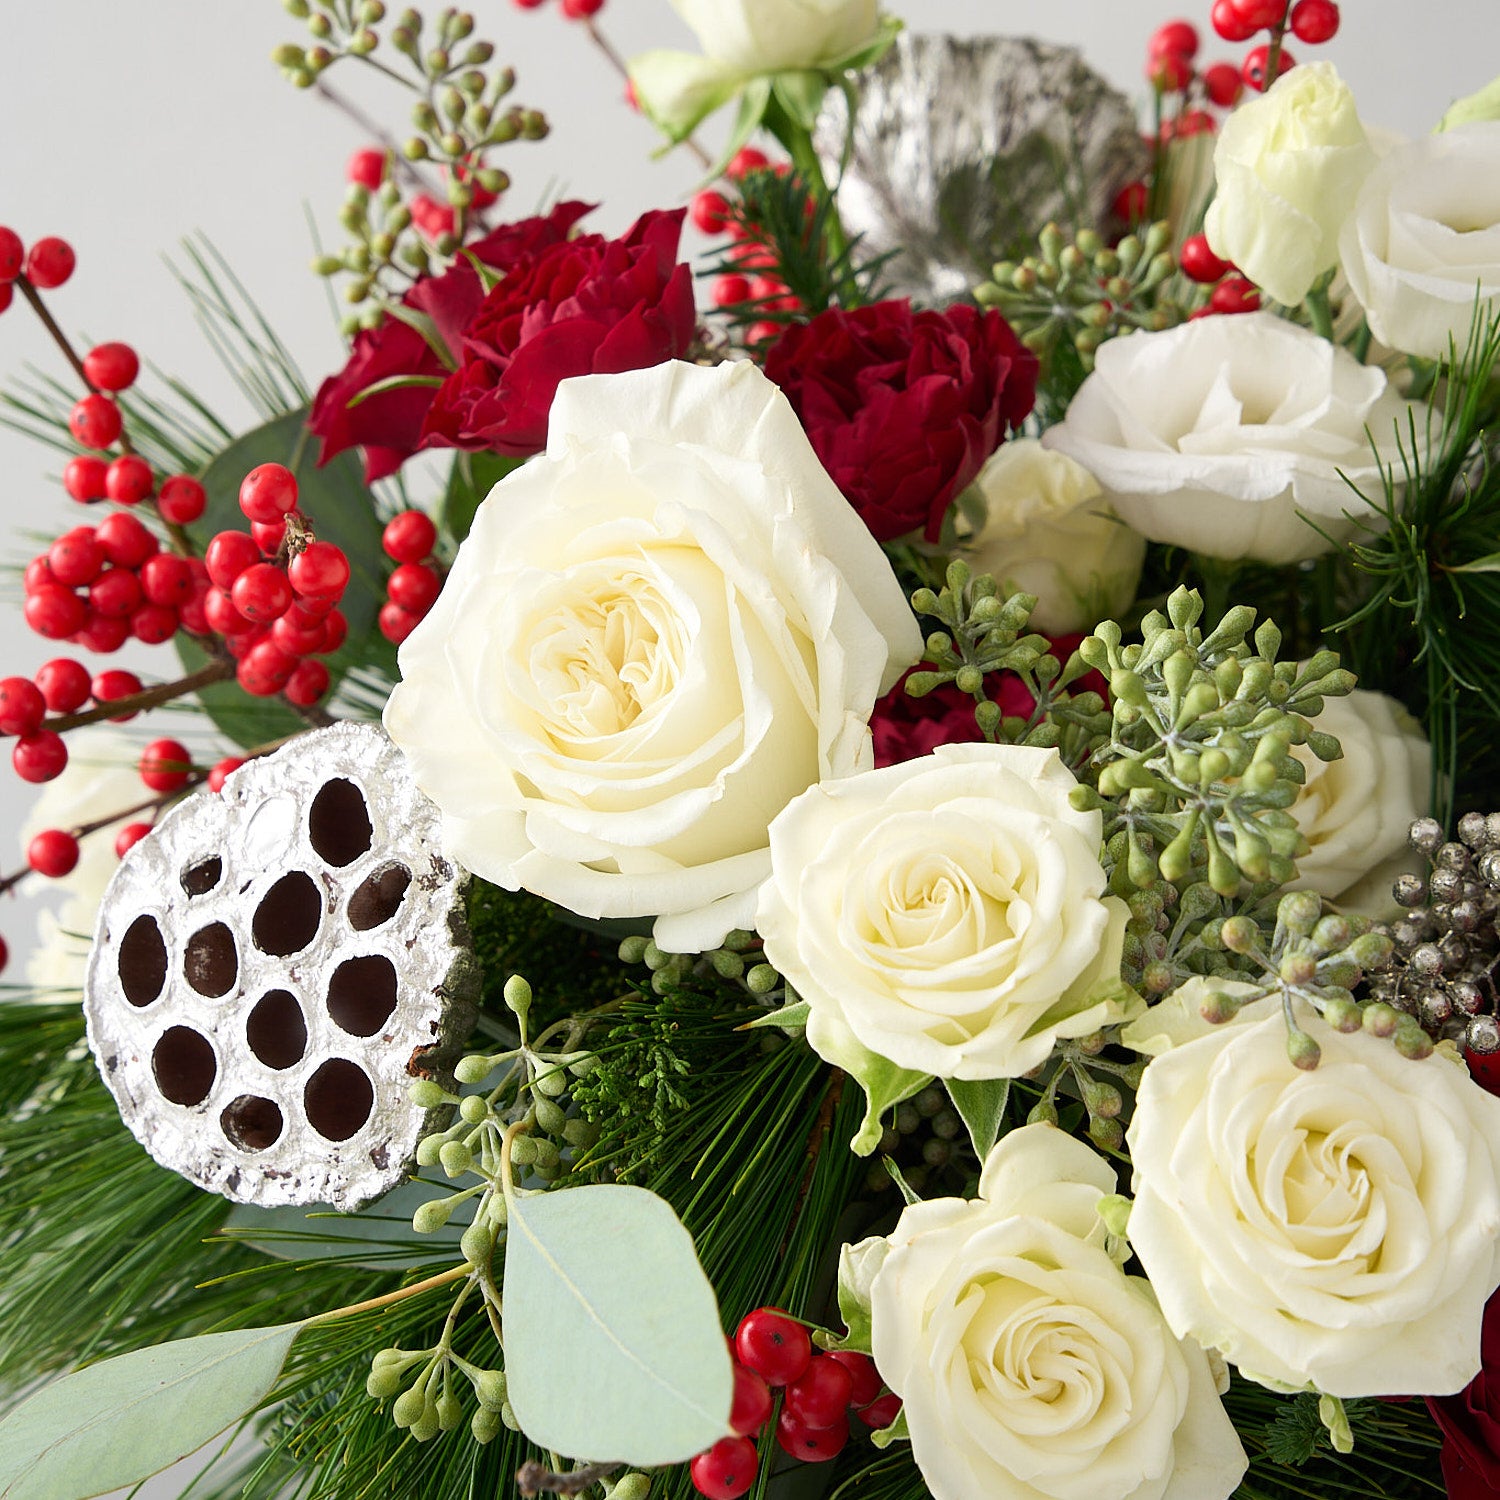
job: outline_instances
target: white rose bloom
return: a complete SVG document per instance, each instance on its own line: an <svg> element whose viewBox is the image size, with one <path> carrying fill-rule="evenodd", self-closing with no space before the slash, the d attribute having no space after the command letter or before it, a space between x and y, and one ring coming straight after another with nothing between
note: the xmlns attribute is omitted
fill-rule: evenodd
<svg viewBox="0 0 1500 1500"><path fill-rule="evenodd" d="M807 1037L819 1054L861 1077L861 1049L916 1076L982 1080L1020 1076L1048 1058L1057 1039L1089 1034L1137 1009L1140 1001L1118 978L1127 908L1108 896L1099 857L1101 815L1075 811L1067 797L1076 782L1054 750L964 743L848 780L815 785L787 805L771 825L771 877L762 890L755 922L768 958L808 1007Z"/></svg>
<svg viewBox="0 0 1500 1500"><path fill-rule="evenodd" d="M508 889L524 888L586 917L655 917L662 947L697 952L752 921L756 888L770 870L767 823L809 784L866 770L872 759L868 721L874 701L921 652L920 634L886 558L822 468L784 396L749 362L703 368L672 362L645 370L564 381L551 410L548 449L503 480L481 505L436 606L400 648L401 681L386 706L385 725L442 813L447 852L477 874Z"/></svg>
<svg viewBox="0 0 1500 1500"><path fill-rule="evenodd" d="M1247 1005L1236 1022L1156 1056L1146 1069L1128 1138L1135 1179L1129 1235L1174 1332L1218 1351L1244 1374L1276 1388L1315 1387L1340 1397L1458 1392L1479 1369L1482 1307L1500 1280L1500 1104L1447 1059L1407 1060L1389 1043L1366 1033L1340 1034L1300 1007L1299 1021L1323 1049L1319 1067L1303 1072L1291 1064L1279 997Z"/></svg>
<svg viewBox="0 0 1500 1500"><path fill-rule="evenodd" d="M1133 334L1106 342L1062 422L1047 430L1043 444L1076 459L1096 477L1119 516L1146 537L1215 557L1283 564L1318 555L1333 546L1308 520L1335 539L1351 537L1380 518L1360 495L1383 501L1382 463L1401 472L1400 446L1410 405L1389 388L1383 370L1361 365L1345 350L1268 312L1200 319L1163 332Z"/></svg>
<svg viewBox="0 0 1500 1500"><path fill-rule="evenodd" d="M1306 746L1293 747L1290 753L1306 768L1306 780L1289 812L1312 848L1297 860L1298 878L1289 888L1310 889L1347 911L1378 917L1396 913L1390 887L1398 874L1421 866L1406 838L1412 822L1428 813L1431 748L1414 720L1396 700L1375 692L1357 690L1346 696L1328 698L1313 727L1339 739L1344 756L1327 764L1317 759Z"/></svg>
<svg viewBox="0 0 1500 1500"><path fill-rule="evenodd" d="M1038 1124L1012 1131L997 1144L985 1163L977 1200L943 1199L906 1207L871 1285L872 1352L883 1379L901 1396L915 1460L935 1500L1227 1500L1248 1467L1244 1452L1219 1399L1205 1351L1172 1336L1144 1279L1123 1275L1096 1211L1101 1197L1115 1192L1114 1170L1092 1150L1054 1127Z"/></svg>
<svg viewBox="0 0 1500 1500"><path fill-rule="evenodd" d="M1339 248L1345 276L1377 339L1395 349L1435 359L1448 357L1451 340L1462 355L1477 308L1481 318L1493 319L1500 310L1500 120L1467 122L1442 134L1413 141L1391 152L1367 178L1341 234Z"/></svg>
<svg viewBox="0 0 1500 1500"><path fill-rule="evenodd" d="M1145 539L1115 517L1091 473L1063 454L1050 451L1035 439L1019 438L1005 443L985 464L971 490L984 508L984 524L967 547L974 570L993 573L1006 593L1025 592L1039 599L1031 618L1031 627L1051 635L1084 630L1130 606L1144 559Z"/></svg>
<svg viewBox="0 0 1500 1500"><path fill-rule="evenodd" d="M91 725L69 735L69 762L61 774L46 784L31 809L19 835L22 852L39 831L55 828L67 829L97 820L141 802L146 796L136 768L141 754L138 743L115 729ZM68 875L46 882L46 893L64 895L61 905L38 915L37 944L28 960L27 979L32 985L49 990L81 990L100 900L119 862L114 850L114 837L120 826L145 816L134 813L80 840L80 861Z"/></svg>
<svg viewBox="0 0 1500 1500"><path fill-rule="evenodd" d="M1280 78L1263 95L1249 99L1226 118L1219 132L1214 161L1217 191L1203 224L1211 248L1284 305L1300 304L1320 274L1336 265L1338 234L1376 158L1357 115L1353 95L1331 64L1321 61L1294 68Z"/></svg>

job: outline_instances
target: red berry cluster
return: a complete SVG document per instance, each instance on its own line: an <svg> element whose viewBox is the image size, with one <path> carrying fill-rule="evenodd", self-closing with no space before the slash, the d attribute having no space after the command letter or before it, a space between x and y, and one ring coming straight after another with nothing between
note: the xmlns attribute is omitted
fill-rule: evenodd
<svg viewBox="0 0 1500 1500"><path fill-rule="evenodd" d="M898 1396L885 1392L874 1364L866 1355L848 1351L814 1354L806 1328L777 1309L764 1306L748 1314L740 1323L733 1341L734 1387L730 1419L732 1433L692 1460L689 1471L695 1489L710 1500L737 1500L753 1487L759 1464L754 1440L774 1415L773 1387L782 1391L780 1408L775 1417L776 1440L785 1453L807 1462L825 1462L837 1456L848 1440L850 1407L869 1428L884 1428L894 1421L901 1404Z"/></svg>
<svg viewBox="0 0 1500 1500"><path fill-rule="evenodd" d="M1262 92L1275 80L1269 76L1273 51L1277 54L1276 77L1294 67L1294 59L1280 44L1287 31L1307 45L1318 45L1329 41L1339 32L1340 12L1336 0L1259 0L1214 0L1210 20L1216 34L1228 42L1249 41L1262 31L1270 32L1270 42L1258 44L1245 55L1239 73L1246 86Z"/></svg>
<svg viewBox="0 0 1500 1500"><path fill-rule="evenodd" d="M346 555L334 542L311 540L306 521L297 511L298 486L293 473L280 464L268 463L251 470L241 483L238 504L251 524L251 532L221 531L209 542L204 559L211 585L203 603L208 626L223 637L237 663L236 680L246 692L262 698L280 692L295 706L310 707L327 691L330 679L326 665L312 658L336 651L344 642L348 626L337 606L351 574Z"/></svg>
<svg viewBox="0 0 1500 1500"><path fill-rule="evenodd" d="M1214 254L1204 234L1199 233L1187 238L1178 254L1179 267L1185 277L1201 285L1213 287L1208 303L1190 315L1197 318L1213 314L1235 314L1256 311L1261 305L1260 295L1254 284L1238 272L1234 265Z"/></svg>
<svg viewBox="0 0 1500 1500"><path fill-rule="evenodd" d="M1239 71L1229 63L1213 63L1199 72L1195 66L1200 44L1197 29L1187 20L1173 20L1157 28L1148 41L1146 75L1159 97L1174 100L1175 110L1160 120L1159 141L1165 142L1201 134L1212 134L1218 126L1215 118L1205 106L1232 107L1241 95ZM1155 144L1148 137L1147 146Z"/></svg>
<svg viewBox="0 0 1500 1500"><path fill-rule="evenodd" d="M8 227L0 226L0 313L9 307L14 297L15 283L23 280L36 289L51 289L63 285L73 273L76 263L75 253L68 242L58 237L45 237L36 241L28 249L19 235Z"/></svg>
<svg viewBox="0 0 1500 1500"><path fill-rule="evenodd" d="M585 20L599 13L604 8L605 0L561 0L561 9L566 18L573 20ZM546 0L512 0L519 9L530 10L539 8Z"/></svg>
<svg viewBox="0 0 1500 1500"><path fill-rule="evenodd" d="M737 270L715 278L710 294L717 308L739 315L799 312L801 303L774 273L775 259L740 216L733 214L730 198L723 192L707 188L692 199L690 218L697 229L706 235L728 234L737 242L730 254ZM790 163L772 164L764 153L750 146L737 152L726 167L725 178L730 189L751 172L771 170L781 174L789 170ZM780 336L783 325L767 317L751 322L744 336L750 346Z"/></svg>
<svg viewBox="0 0 1500 1500"><path fill-rule="evenodd" d="M408 510L393 517L384 528L382 542L384 550L398 564L387 581L387 601L379 611L378 625L386 639L399 646L434 605L442 587L442 578L431 556L437 537L436 526L426 514L417 510Z"/></svg>

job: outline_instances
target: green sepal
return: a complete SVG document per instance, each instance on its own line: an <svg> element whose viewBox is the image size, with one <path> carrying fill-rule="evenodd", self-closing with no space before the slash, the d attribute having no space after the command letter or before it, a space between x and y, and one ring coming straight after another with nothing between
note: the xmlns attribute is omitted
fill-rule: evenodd
<svg viewBox="0 0 1500 1500"><path fill-rule="evenodd" d="M908 1430L904 1406L890 1426L871 1432L871 1442L878 1448L883 1450L898 1441L910 1441L910 1435Z"/></svg>
<svg viewBox="0 0 1500 1500"><path fill-rule="evenodd" d="M771 1012L767 1012L735 1029L743 1031L767 1027L778 1027L789 1032L805 1030L811 1008L807 1000L798 1000Z"/></svg>
<svg viewBox="0 0 1500 1500"><path fill-rule="evenodd" d="M812 70L791 70L773 76L773 92L778 103L790 118L803 130L810 133L815 126L830 84L828 73Z"/></svg>
<svg viewBox="0 0 1500 1500"><path fill-rule="evenodd" d="M998 1138L1006 1110L1011 1084L1009 1079L971 1081L945 1078L944 1085L950 1099L968 1129L975 1153L982 1165Z"/></svg>

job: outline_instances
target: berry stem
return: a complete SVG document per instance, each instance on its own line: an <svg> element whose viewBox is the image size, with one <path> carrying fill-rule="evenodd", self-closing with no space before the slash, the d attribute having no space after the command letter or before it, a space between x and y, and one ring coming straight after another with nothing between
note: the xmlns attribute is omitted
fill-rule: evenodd
<svg viewBox="0 0 1500 1500"><path fill-rule="evenodd" d="M591 40L623 79L629 84L629 71L625 60L603 33L596 21L590 17L583 21L584 28ZM713 166L713 157L697 140L693 135L689 134L682 141L706 171Z"/></svg>
<svg viewBox="0 0 1500 1500"><path fill-rule="evenodd" d="M441 196L444 190L441 184L435 177L431 177L403 154L398 143L387 134L376 120L365 112L353 101L330 85L320 76L313 85L313 92L357 125L364 134L387 152L387 160L392 163L392 171L403 176L416 188L431 195ZM403 79L402 84L410 89L411 83Z"/></svg>
<svg viewBox="0 0 1500 1500"><path fill-rule="evenodd" d="M109 700L91 709L45 719L42 727L59 733L126 714L151 709L196 691L202 687L235 677L235 665L232 660L216 658L195 672L169 682L161 683L128 696Z"/></svg>
<svg viewBox="0 0 1500 1500"><path fill-rule="evenodd" d="M623 1466L617 1462L589 1464L565 1474L550 1469L537 1460L529 1460L517 1470L515 1478L519 1494L524 1497L534 1497L546 1493L568 1496L580 1495L592 1485L608 1478Z"/></svg>
<svg viewBox="0 0 1500 1500"><path fill-rule="evenodd" d="M1266 63L1266 71L1264 87L1267 92L1278 78L1284 37L1287 27L1286 15L1272 29Z"/></svg>

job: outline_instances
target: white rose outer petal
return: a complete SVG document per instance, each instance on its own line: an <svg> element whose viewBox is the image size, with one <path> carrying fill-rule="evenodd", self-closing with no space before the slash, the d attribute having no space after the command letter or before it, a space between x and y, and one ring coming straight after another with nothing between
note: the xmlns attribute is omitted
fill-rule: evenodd
<svg viewBox="0 0 1500 1500"><path fill-rule="evenodd" d="M1488 321L1500 310L1500 121L1480 121L1412 142L1392 151L1367 178L1340 235L1339 249L1345 275L1376 337L1394 349L1435 359L1447 359L1451 342L1462 356L1476 311Z"/></svg>
<svg viewBox="0 0 1500 1500"><path fill-rule="evenodd" d="M1336 1033L1308 1011L1300 1020L1323 1048L1319 1068L1302 1073L1289 1062L1279 1001L1248 1006L1239 1025L1174 1048L1149 1063L1127 1139L1135 1172L1129 1234L1173 1331L1219 1351L1245 1374L1273 1387L1315 1387L1341 1397L1456 1393L1479 1371L1482 1308L1500 1280L1500 1102L1477 1087L1462 1069L1440 1056L1413 1063L1372 1035Z"/></svg>
<svg viewBox="0 0 1500 1500"><path fill-rule="evenodd" d="M401 679L386 708L386 727L411 761L419 784L443 811L445 848L468 869L508 889L523 888L589 917L658 917L657 939L666 948L711 948L754 914L754 891L769 869L766 824L810 782L854 774L871 763L868 720L874 700L920 652L920 635L888 562L821 467L783 395L749 363L704 369L679 363L563 382L551 411L548 451L503 480L480 507L437 604L400 649Z"/></svg>
<svg viewBox="0 0 1500 1500"><path fill-rule="evenodd" d="M707 56L742 74L750 75L792 69L807 69L839 60L873 39L879 27L878 0L673 0L674 7L694 32Z"/></svg>
<svg viewBox="0 0 1500 1500"><path fill-rule="evenodd" d="M1400 472L1399 436L1405 434L1409 404L1390 390L1382 370L1360 365L1348 352L1267 312L1197 320L1160 333L1137 333L1106 342L1062 422L1047 430L1043 444L1074 458L1094 475L1121 518L1146 537L1211 556L1285 563L1319 555L1333 544L1307 520L1338 541L1380 521L1362 495L1383 503L1382 463Z"/></svg>

